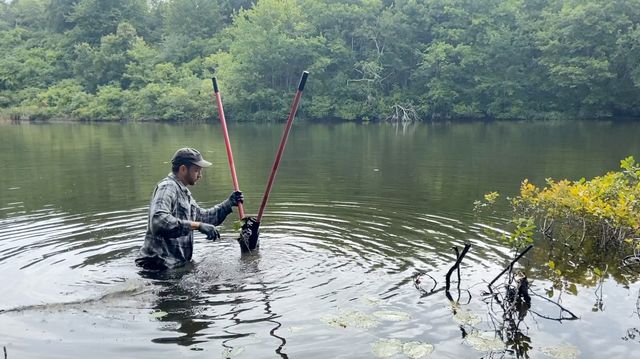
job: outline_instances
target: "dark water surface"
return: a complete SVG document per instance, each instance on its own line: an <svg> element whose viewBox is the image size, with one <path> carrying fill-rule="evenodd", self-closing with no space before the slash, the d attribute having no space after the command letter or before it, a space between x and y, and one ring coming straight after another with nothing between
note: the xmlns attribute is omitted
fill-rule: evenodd
<svg viewBox="0 0 640 359"><path fill-rule="evenodd" d="M513 342L530 358L627 358L640 351L639 283L617 270L621 253L607 256L607 278L599 283L588 268L566 272L558 279L543 267L554 253L542 242L520 263L533 282L532 290L557 301L581 319L558 321L560 308L537 296L517 329L504 327L482 296L487 284L509 261L511 253L499 238L509 229L506 211L475 216L472 202L491 190L514 195L523 177L541 185L546 177L577 179L592 177L619 168L619 160L630 154L640 158L640 123L581 122L493 123L407 126L340 124L315 125L299 123L294 126L261 228L262 247L258 255L241 257L232 226L238 214L232 213L221 229L223 240L212 244L197 234L193 266L158 279L141 276L132 262L143 239L149 197L156 182L170 172L168 161L177 147L195 146L214 164L192 190L202 207L222 201L232 190L219 125L97 124L0 125L0 275L0 342L9 358L129 357L268 358L372 358L381 338L433 344L432 358L514 357ZM283 125L230 125L239 179L249 213L256 213L282 131ZM442 291L429 295L425 294L444 285L444 275L456 259L451 247L467 243L473 245L462 266L459 304L451 303ZM506 334L503 343L493 340L496 331ZM394 357L420 357L407 351Z"/></svg>

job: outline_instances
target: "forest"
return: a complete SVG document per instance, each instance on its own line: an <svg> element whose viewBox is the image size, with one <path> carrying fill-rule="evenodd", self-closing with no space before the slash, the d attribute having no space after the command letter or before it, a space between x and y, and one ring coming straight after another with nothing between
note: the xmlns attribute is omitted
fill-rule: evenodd
<svg viewBox="0 0 640 359"><path fill-rule="evenodd" d="M131 121L208 121L217 117L212 98L211 77L217 76L229 121L274 121L284 119L302 70L311 72L299 114L309 121L361 121L406 120L431 121L480 119L630 119L640 115L640 0L204 0L6 0L0 3L0 118L16 120Z"/></svg>

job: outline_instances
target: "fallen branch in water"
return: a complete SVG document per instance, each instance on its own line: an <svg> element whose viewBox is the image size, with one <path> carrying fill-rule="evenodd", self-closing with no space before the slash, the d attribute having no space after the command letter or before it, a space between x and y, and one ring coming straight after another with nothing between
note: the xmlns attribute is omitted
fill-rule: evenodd
<svg viewBox="0 0 640 359"><path fill-rule="evenodd" d="M491 288L493 284L494 283L505 273L512 270L514 264L525 254L532 248L533 248L533 245L529 244L525 249L525 250L521 253L513 260L511 262L504 270L489 283L489 288Z"/></svg>
<svg viewBox="0 0 640 359"><path fill-rule="evenodd" d="M419 273L414 279L414 286L422 293L420 298L425 298L443 291L447 288L445 286L439 287L441 288L436 289L438 283L433 277L428 274L424 273ZM421 276L428 276L434 283L433 287L428 291L420 287L420 285L422 282ZM446 295L449 300L454 301L452 297L447 290ZM469 299L467 305L471 300L471 292L468 290L464 290L469 293ZM461 293L460 289L457 293Z"/></svg>
<svg viewBox="0 0 640 359"><path fill-rule="evenodd" d="M562 320L576 320L580 318L576 316L576 315L564 307L560 304L537 293L532 290L529 290L532 294L549 302L559 307L561 311L561 314L559 318L554 318L542 315L532 310L530 310L532 313L537 315L542 318L557 321L562 322ZM562 316L562 312L564 312L568 313L571 317L564 317Z"/></svg>
<svg viewBox="0 0 640 359"><path fill-rule="evenodd" d="M456 271L457 275L457 288L459 292L460 290L460 284L461 280L460 271L460 267L458 266ZM456 255L456 258L459 258L460 256L459 250L457 246L454 246L453 249Z"/></svg>
<svg viewBox="0 0 640 359"><path fill-rule="evenodd" d="M434 292L434 291L437 286L437 281L433 277L426 273L420 273L414 277L414 285L418 290L424 294L426 294ZM421 276L427 276L433 280L434 284L431 290L430 291L426 291L420 287L421 282L422 284Z"/></svg>
<svg viewBox="0 0 640 359"><path fill-rule="evenodd" d="M426 297L435 294L444 290L448 299L452 301L454 300L449 292L450 288L450 277L454 270L458 269L458 297L460 297L461 290L460 289L460 272L459 267L461 262L472 245L466 244L461 253L458 252L458 248L456 247L453 248L456 254L456 261L446 274L446 285L437 289L438 282L431 275L424 273L420 273L413 278L414 286L422 293L421 297ZM422 281L421 276L428 276L432 280L434 284L431 290L427 291L420 287ZM470 291L466 290L469 292L469 297L471 298Z"/></svg>
<svg viewBox="0 0 640 359"><path fill-rule="evenodd" d="M456 257L457 256L455 264L450 268L446 275L446 291L449 292L450 286L450 277L454 270L458 268L458 287L460 282L459 266L461 262L470 248L472 246L469 244L465 244L465 246L460 254L458 256L458 251L457 247L453 247L456 253Z"/></svg>
<svg viewBox="0 0 640 359"><path fill-rule="evenodd" d="M419 117L415 109L410 105L406 107L400 105L396 104L391 107L393 113L386 118L387 121L394 122L411 122L418 121Z"/></svg>

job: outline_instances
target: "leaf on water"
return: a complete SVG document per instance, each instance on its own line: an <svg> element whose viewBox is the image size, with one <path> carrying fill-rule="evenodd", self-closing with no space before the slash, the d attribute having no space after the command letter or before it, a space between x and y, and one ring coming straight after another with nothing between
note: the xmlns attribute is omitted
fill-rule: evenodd
<svg viewBox="0 0 640 359"><path fill-rule="evenodd" d="M600 269L596 267L593 271L595 275L600 276L602 276L602 273Z"/></svg>
<svg viewBox="0 0 640 359"><path fill-rule="evenodd" d="M346 311L334 316L326 316L321 319L332 327L341 328L353 327L366 329L375 327L381 324L372 316L361 312L355 311Z"/></svg>
<svg viewBox="0 0 640 359"><path fill-rule="evenodd" d="M432 353L435 347L431 344L420 342L415 341L413 342L408 342L403 344L402 350L406 356L412 359L417 359L425 357Z"/></svg>
<svg viewBox="0 0 640 359"><path fill-rule="evenodd" d="M454 315L454 319L458 324L463 325L470 325L472 326L481 323L482 319L477 315L472 312L465 310L457 310L455 314Z"/></svg>
<svg viewBox="0 0 640 359"><path fill-rule="evenodd" d="M553 358L558 359L573 359L577 358L580 353L577 347L570 345L560 345L562 346L546 347L540 348L541 352Z"/></svg>
<svg viewBox="0 0 640 359"><path fill-rule="evenodd" d="M225 348L222 353L222 357L225 358L231 358L237 356L243 352L245 348L243 347L237 347L233 348Z"/></svg>
<svg viewBox="0 0 640 359"><path fill-rule="evenodd" d="M153 318L161 318L167 315L168 315L168 313L164 311L156 311L154 312L153 312L149 315Z"/></svg>
<svg viewBox="0 0 640 359"><path fill-rule="evenodd" d="M403 346L401 341L397 339L380 339L372 345L372 351L376 357L381 358L386 358L401 353L403 350Z"/></svg>
<svg viewBox="0 0 640 359"><path fill-rule="evenodd" d="M481 352L494 351L499 351L505 349L505 344L498 338L496 336L494 332L480 332L474 331L465 338L466 342L470 345L476 350Z"/></svg>
<svg viewBox="0 0 640 359"><path fill-rule="evenodd" d="M407 313L396 311L377 311L373 313L374 316L380 319L390 321L405 321L410 319L410 317Z"/></svg>

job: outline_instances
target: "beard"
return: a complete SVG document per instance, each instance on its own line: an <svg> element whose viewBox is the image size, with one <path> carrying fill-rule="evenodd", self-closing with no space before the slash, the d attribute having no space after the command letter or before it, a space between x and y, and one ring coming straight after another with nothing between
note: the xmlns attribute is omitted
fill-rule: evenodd
<svg viewBox="0 0 640 359"><path fill-rule="evenodd" d="M188 176L188 184L192 186L196 184L196 183L200 178L197 174L196 175L190 176Z"/></svg>

